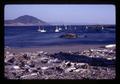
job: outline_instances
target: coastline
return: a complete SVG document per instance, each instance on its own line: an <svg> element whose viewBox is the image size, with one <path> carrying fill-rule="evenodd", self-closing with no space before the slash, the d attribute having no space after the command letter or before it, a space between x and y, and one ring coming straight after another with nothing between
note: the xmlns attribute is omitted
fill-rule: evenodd
<svg viewBox="0 0 120 84"><path fill-rule="evenodd" d="M46 46L38 48L8 48L10 47L5 48L5 57L4 61L5 65L5 78L10 79L115 79L116 74L115 69L115 65L116 55L115 46L112 50L112 48L105 48L106 45L73 45L69 46L64 45L66 46Z"/></svg>
<svg viewBox="0 0 120 84"><path fill-rule="evenodd" d="M10 47L3 49L6 51L8 51L14 53L19 53L24 52L22 53L26 52L30 52L43 51L50 53L54 54L52 53L65 52L71 52L69 51L73 52L77 52L89 49L100 48L106 45L104 44L90 45L81 45L83 44L79 45L78 44L76 45L62 45L48 46L34 47L26 48L28 47L24 48L14 48Z"/></svg>

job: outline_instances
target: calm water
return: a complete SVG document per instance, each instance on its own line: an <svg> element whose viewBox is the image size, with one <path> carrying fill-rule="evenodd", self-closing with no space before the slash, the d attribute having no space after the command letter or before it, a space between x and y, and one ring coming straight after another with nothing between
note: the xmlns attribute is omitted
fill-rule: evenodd
<svg viewBox="0 0 120 84"><path fill-rule="evenodd" d="M115 43L115 28L106 28L102 29L102 28L97 29L93 27L85 29L87 28L84 26L67 26L67 30L64 26L59 26L62 30L58 33L54 32L55 28L56 30L56 26L45 26L41 28L43 28L48 32L43 33L36 31L38 30L38 26L30 26L24 27L26 26L21 27L15 26L17 27L13 27L7 26L9 27L5 27L5 46L14 47L21 47L19 48L28 47L34 47L47 46L58 45L77 44L86 44L84 45L89 44L110 44ZM82 38L70 39L59 38L59 36L63 34L68 33L68 32L71 33L75 33L81 35L81 37ZM82 37L82 36L86 35L87 35L87 38Z"/></svg>

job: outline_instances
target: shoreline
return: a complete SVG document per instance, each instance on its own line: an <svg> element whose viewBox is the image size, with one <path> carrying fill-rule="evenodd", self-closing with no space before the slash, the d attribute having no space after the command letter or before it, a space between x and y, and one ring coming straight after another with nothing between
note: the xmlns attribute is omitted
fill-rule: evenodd
<svg viewBox="0 0 120 84"><path fill-rule="evenodd" d="M24 48L16 48L8 47L3 50L15 53L26 52L30 52L43 51L50 53L66 52L72 51L73 52L77 52L89 49L100 48L106 45L104 44L90 45L86 44L88 45L80 45L76 44L78 45L62 45L48 46L34 47L26 48L28 47Z"/></svg>
<svg viewBox="0 0 120 84"><path fill-rule="evenodd" d="M73 45L69 46L57 46L34 48L7 48L5 51L5 57L4 61L5 65L5 78L10 79L115 79L116 73L115 71L116 67L115 68L116 54L115 49L109 48L105 49L103 45Z"/></svg>

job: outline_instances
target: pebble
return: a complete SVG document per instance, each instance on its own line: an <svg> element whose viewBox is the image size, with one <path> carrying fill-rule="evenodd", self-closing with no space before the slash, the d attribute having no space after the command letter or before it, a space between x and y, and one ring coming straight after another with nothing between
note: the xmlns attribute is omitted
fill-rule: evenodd
<svg viewBox="0 0 120 84"><path fill-rule="evenodd" d="M41 54L45 52L43 51L38 51L37 53Z"/></svg>
<svg viewBox="0 0 120 84"><path fill-rule="evenodd" d="M49 68L50 67L41 67L42 70L45 70Z"/></svg>
<svg viewBox="0 0 120 84"><path fill-rule="evenodd" d="M20 69L20 67L18 66L13 66L14 69Z"/></svg>
<svg viewBox="0 0 120 84"><path fill-rule="evenodd" d="M50 63L61 63L61 61L57 59L51 59L47 62Z"/></svg>
<svg viewBox="0 0 120 84"><path fill-rule="evenodd" d="M113 58L107 58L107 60L113 60Z"/></svg>
<svg viewBox="0 0 120 84"><path fill-rule="evenodd" d="M6 53L7 55L11 53L7 51Z"/></svg>
<svg viewBox="0 0 120 84"><path fill-rule="evenodd" d="M31 73L33 74L24 75L19 78L24 79L28 79L32 77L33 76L37 76L37 73Z"/></svg>

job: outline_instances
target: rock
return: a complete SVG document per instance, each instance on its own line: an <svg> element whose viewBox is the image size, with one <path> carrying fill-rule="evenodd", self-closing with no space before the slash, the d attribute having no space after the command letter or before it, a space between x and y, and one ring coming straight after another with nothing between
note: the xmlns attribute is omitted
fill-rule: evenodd
<svg viewBox="0 0 120 84"><path fill-rule="evenodd" d="M113 58L107 58L107 60L113 60Z"/></svg>
<svg viewBox="0 0 120 84"><path fill-rule="evenodd" d="M5 63L8 64L13 64L15 60L16 59L12 56L8 57L5 58Z"/></svg>
<svg viewBox="0 0 120 84"><path fill-rule="evenodd" d="M6 54L9 55L11 53L8 51L6 51Z"/></svg>
<svg viewBox="0 0 120 84"><path fill-rule="evenodd" d="M115 48L116 46L116 44L108 44L110 45L106 45L105 48Z"/></svg>
<svg viewBox="0 0 120 84"><path fill-rule="evenodd" d="M32 62L32 63L28 65L31 67L35 67L35 64Z"/></svg>
<svg viewBox="0 0 120 84"><path fill-rule="evenodd" d="M45 70L49 68L50 67L41 67L42 70Z"/></svg>
<svg viewBox="0 0 120 84"><path fill-rule="evenodd" d="M76 64L71 62L67 62L65 63L66 67L74 67L74 64Z"/></svg>
<svg viewBox="0 0 120 84"><path fill-rule="evenodd" d="M30 72L34 73L38 72L37 69L38 68L32 68L28 69L29 72L32 73Z"/></svg>
<svg viewBox="0 0 120 84"><path fill-rule="evenodd" d="M32 73L30 74L21 76L20 78L23 79L35 79L36 78L38 74L36 73Z"/></svg>
<svg viewBox="0 0 120 84"><path fill-rule="evenodd" d="M44 57L42 58L41 59L41 63L47 63L48 62L48 58Z"/></svg>
<svg viewBox="0 0 120 84"><path fill-rule="evenodd" d="M39 51L36 53L42 54L45 52L43 51Z"/></svg>
<svg viewBox="0 0 120 84"><path fill-rule="evenodd" d="M27 70L29 70L31 67L29 65L25 64L25 66L23 68Z"/></svg>
<svg viewBox="0 0 120 84"><path fill-rule="evenodd" d="M37 56L39 54L37 53L32 53L32 56Z"/></svg>
<svg viewBox="0 0 120 84"><path fill-rule="evenodd" d="M70 62L66 62L65 65L66 63L66 67L71 67L72 66Z"/></svg>
<svg viewBox="0 0 120 84"><path fill-rule="evenodd" d="M69 33L64 35L58 36L61 38L68 38L69 39L74 38L78 38L79 36L77 34Z"/></svg>
<svg viewBox="0 0 120 84"><path fill-rule="evenodd" d="M61 73L64 72L64 69L59 66L58 66L54 68L56 69L55 70Z"/></svg>
<svg viewBox="0 0 120 84"><path fill-rule="evenodd" d="M86 63L75 63L77 64L73 66L77 69L79 68L86 69L90 66Z"/></svg>
<svg viewBox="0 0 120 84"><path fill-rule="evenodd" d="M55 59L51 59L47 62L50 63L61 63L61 60Z"/></svg>
<svg viewBox="0 0 120 84"><path fill-rule="evenodd" d="M16 69L20 69L20 67L16 65L14 65L13 68Z"/></svg>
<svg viewBox="0 0 120 84"><path fill-rule="evenodd" d="M77 69L73 71L78 72L82 69Z"/></svg>
<svg viewBox="0 0 120 84"><path fill-rule="evenodd" d="M29 60L31 58L26 54L24 54L23 57L24 59Z"/></svg>
<svg viewBox="0 0 120 84"><path fill-rule="evenodd" d="M14 74L15 78L20 78L20 76L22 76L25 70L24 70L18 69L20 70L11 70L10 72Z"/></svg>
<svg viewBox="0 0 120 84"><path fill-rule="evenodd" d="M49 52L44 52L44 55L47 55L48 53Z"/></svg>
<svg viewBox="0 0 120 84"><path fill-rule="evenodd" d="M71 67L66 69L65 68L65 72L73 72L73 70L77 69L75 67Z"/></svg>
<svg viewBox="0 0 120 84"><path fill-rule="evenodd" d="M74 70L73 71L73 72L77 72L82 73L86 72L88 69L76 69Z"/></svg>

